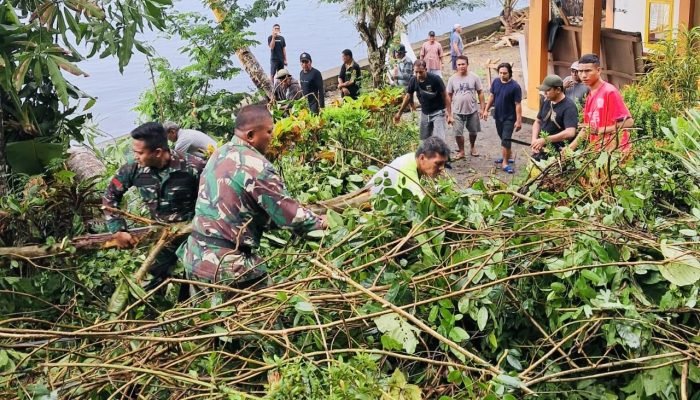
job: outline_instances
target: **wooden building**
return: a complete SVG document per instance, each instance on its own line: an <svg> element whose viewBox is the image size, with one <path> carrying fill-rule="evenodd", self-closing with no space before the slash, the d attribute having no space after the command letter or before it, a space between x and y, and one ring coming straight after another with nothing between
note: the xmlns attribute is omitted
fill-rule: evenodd
<svg viewBox="0 0 700 400"><path fill-rule="evenodd" d="M538 93L537 87L547 74L554 73L566 76L571 63L586 52L600 54L604 69L603 78L619 86L634 81L643 67L640 58L643 51L653 45L653 42L681 27L700 26L700 1L692 0L605 0L581 0L583 5L583 25L579 27L562 26L562 34L557 34L557 41L552 53L548 53L548 25L550 18L550 0L530 0L527 38L527 93ZM534 111L539 107L539 96L528 96L526 106Z"/></svg>

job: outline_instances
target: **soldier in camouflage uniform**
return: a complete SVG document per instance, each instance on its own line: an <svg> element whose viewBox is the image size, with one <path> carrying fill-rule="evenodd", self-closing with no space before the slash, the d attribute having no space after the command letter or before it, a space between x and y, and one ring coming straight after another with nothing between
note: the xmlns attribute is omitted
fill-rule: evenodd
<svg viewBox="0 0 700 400"><path fill-rule="evenodd" d="M152 218L160 222L170 223L192 220L199 178L205 164L204 160L198 157L169 150L165 130L160 123L151 122L139 126L131 132L134 160L122 166L111 180L103 196L102 205L117 208L123 196L130 187L136 186L144 202L149 209ZM177 260L175 251L185 238L170 243L159 253L150 271L154 278L147 287L154 287L168 276ZM133 247L137 241L128 233L125 221L120 215L104 210L108 228L119 248Z"/></svg>
<svg viewBox="0 0 700 400"><path fill-rule="evenodd" d="M193 232L179 251L188 273L192 278L207 282L223 283L240 288L249 287L264 280L266 274L261 258L254 253L264 231L271 225L302 233L326 227L325 217L317 216L290 197L281 178L273 166L264 156L271 139L273 120L265 106L252 105L242 108L236 119L235 137L211 156L201 178L193 225Z"/></svg>

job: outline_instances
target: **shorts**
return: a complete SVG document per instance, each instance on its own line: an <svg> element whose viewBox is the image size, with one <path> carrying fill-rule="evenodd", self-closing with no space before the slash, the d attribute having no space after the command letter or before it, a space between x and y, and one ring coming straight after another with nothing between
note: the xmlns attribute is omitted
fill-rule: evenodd
<svg viewBox="0 0 700 400"><path fill-rule="evenodd" d="M476 136L479 131L480 133L480 120L479 111L469 114L458 114L454 113L453 116L454 121L453 124L453 134L456 136L463 136L465 128L469 133L470 136Z"/></svg>
<svg viewBox="0 0 700 400"><path fill-rule="evenodd" d="M284 68L284 64L283 60L272 59L270 60L271 66L271 76L275 77L274 76L279 70Z"/></svg>
<svg viewBox="0 0 700 400"><path fill-rule="evenodd" d="M506 149L510 150L512 144L510 140L514 131L514 126L515 120L507 120L501 121L496 118L496 129L498 134L501 139L501 146Z"/></svg>
<svg viewBox="0 0 700 400"><path fill-rule="evenodd" d="M421 112L420 125L420 139L424 140L430 137L435 136L441 138L443 141L446 140L446 136L447 124L445 115L445 111L444 109L429 115Z"/></svg>

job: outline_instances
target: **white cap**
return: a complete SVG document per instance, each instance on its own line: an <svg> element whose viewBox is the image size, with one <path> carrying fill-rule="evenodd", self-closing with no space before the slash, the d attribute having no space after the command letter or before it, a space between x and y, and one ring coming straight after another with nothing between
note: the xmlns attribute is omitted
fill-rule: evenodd
<svg viewBox="0 0 700 400"><path fill-rule="evenodd" d="M458 23L454 25L454 29L462 28L460 27L462 26Z"/></svg>

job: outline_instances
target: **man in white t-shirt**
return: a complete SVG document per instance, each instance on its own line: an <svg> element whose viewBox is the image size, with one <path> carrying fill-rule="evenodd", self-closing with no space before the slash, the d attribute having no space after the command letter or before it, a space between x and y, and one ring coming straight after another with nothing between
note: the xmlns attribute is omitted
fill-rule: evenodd
<svg viewBox="0 0 700 400"><path fill-rule="evenodd" d="M174 143L173 149L178 152L191 154L206 159L218 146L218 142L204 133L193 129L181 129L177 123L171 122L167 122L163 124L166 131L168 140Z"/></svg>
<svg viewBox="0 0 700 400"><path fill-rule="evenodd" d="M453 76L449 78L446 88L448 98L452 105L453 121L453 131L458 147L458 152L454 159L455 160L463 158L465 154L464 130L468 131L471 148L470 154L475 157L479 156L475 148L475 143L477 134L480 130L480 116L483 112L485 104L481 80L475 73L468 71L468 57L461 55L456 58L457 71Z"/></svg>

